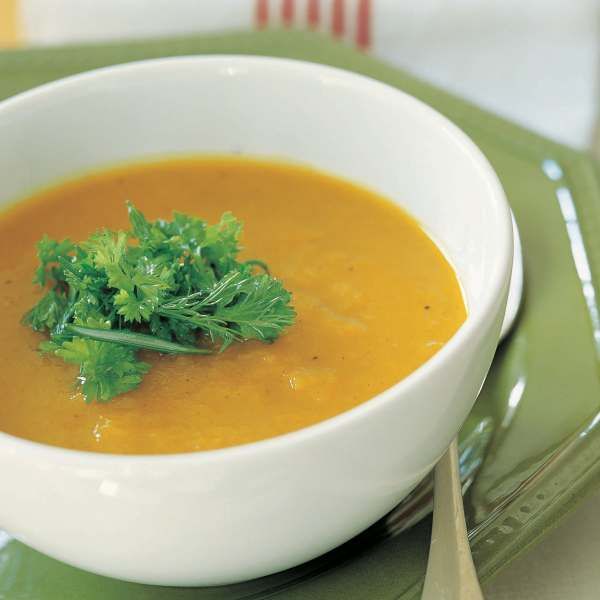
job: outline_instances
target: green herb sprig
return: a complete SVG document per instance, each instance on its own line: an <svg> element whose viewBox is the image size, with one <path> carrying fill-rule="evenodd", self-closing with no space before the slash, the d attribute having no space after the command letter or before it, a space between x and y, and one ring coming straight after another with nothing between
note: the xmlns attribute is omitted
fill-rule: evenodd
<svg viewBox="0 0 600 600"><path fill-rule="evenodd" d="M172 354L206 354L223 350L233 343L254 339L271 343L296 319L290 294L279 281L270 275L267 265L259 260L238 261L242 222L226 212L217 224L211 225L196 217L175 212L172 221L159 220L151 222L132 204L128 203L130 231L99 230L83 242L57 241L44 236L37 245L39 264L33 280L47 291L35 306L24 315L23 322L34 330L49 333L50 339L41 343L40 349L79 366L78 382L86 402L105 402L138 386L150 366L137 358L137 351L143 349Z"/></svg>

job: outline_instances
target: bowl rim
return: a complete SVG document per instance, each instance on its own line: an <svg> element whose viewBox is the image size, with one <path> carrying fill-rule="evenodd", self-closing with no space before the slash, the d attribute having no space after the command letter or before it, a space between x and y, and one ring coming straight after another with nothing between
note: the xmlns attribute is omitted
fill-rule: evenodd
<svg viewBox="0 0 600 600"><path fill-rule="evenodd" d="M415 111L446 132L488 184L487 198L498 214L499 250L491 285L485 290L477 304L476 310L468 310L466 319L441 349L407 376L381 392L354 407L326 419L290 432L251 442L223 448L173 453L145 454L110 453L70 449L23 438L0 430L0 452L8 450L12 453L43 454L47 458L54 458L65 466L91 462L95 465L149 464L204 463L237 459L279 450L286 446L302 444L358 421L367 413L372 412L408 393L446 364L452 356L471 340L477 330L489 317L497 300L508 286L512 265L513 246L511 213L505 194L497 175L481 150L458 126L426 103L399 89L365 75L327 65L301 60L266 56L231 54L212 54L208 55L186 55L139 60L90 70L43 84L0 101L0 120L6 111L26 109L28 103L42 100L47 96L101 77L125 77L132 71L163 69L200 64L210 68L228 66L244 66L257 69L285 70L286 75L335 78L344 84L343 89L396 97L404 103L403 110Z"/></svg>

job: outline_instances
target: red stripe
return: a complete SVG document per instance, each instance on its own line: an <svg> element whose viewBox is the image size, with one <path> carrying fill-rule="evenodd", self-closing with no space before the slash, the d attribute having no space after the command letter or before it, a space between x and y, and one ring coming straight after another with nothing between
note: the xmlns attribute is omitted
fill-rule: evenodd
<svg viewBox="0 0 600 600"><path fill-rule="evenodd" d="M281 18L283 23L285 27L289 27L293 24L294 16L294 0L283 0L281 7Z"/></svg>
<svg viewBox="0 0 600 600"><path fill-rule="evenodd" d="M355 41L357 46L361 49L368 49L371 43L371 33L370 29L371 25L370 23L371 17L371 4L370 0L359 0L356 16L356 30Z"/></svg>
<svg viewBox="0 0 600 600"><path fill-rule="evenodd" d="M332 34L336 37L340 37L344 35L345 31L344 0L334 0L332 7L332 17L331 30Z"/></svg>
<svg viewBox="0 0 600 600"><path fill-rule="evenodd" d="M264 29L268 25L269 17L269 9L268 0L257 0L255 6L255 24L256 28L260 29Z"/></svg>
<svg viewBox="0 0 600 600"><path fill-rule="evenodd" d="M319 0L308 0L307 7L307 20L309 27L313 28L317 28L319 26L320 18L320 11Z"/></svg>

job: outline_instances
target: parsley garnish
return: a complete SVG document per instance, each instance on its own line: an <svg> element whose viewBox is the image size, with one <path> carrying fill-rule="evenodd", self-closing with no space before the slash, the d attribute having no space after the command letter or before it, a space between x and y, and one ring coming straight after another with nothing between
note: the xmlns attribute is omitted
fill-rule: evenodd
<svg viewBox="0 0 600 600"><path fill-rule="evenodd" d="M210 225L196 217L175 212L172 221L148 221L140 211L128 202L131 231L100 230L83 242L57 241L44 236L37 244L39 264L33 280L47 291L37 304L23 316L23 322L35 330L49 333L50 339L41 343L40 349L79 366L78 382L86 401L107 402L117 395L137 387L150 367L135 356L139 349L170 353L206 354L225 349L232 343L253 339L272 343L295 320L295 310L290 306L291 294L269 272L266 264L259 260L237 261L242 224L231 213L225 213L218 224Z"/></svg>

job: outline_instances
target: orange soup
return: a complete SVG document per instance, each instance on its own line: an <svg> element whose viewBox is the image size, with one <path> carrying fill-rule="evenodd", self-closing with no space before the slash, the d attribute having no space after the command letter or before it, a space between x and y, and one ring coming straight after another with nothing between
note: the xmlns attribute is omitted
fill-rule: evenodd
<svg viewBox="0 0 600 600"><path fill-rule="evenodd" d="M66 448L117 453L175 453L220 448L264 439L314 424L358 405L401 380L437 352L465 320L466 312L456 274L441 252L412 218L388 201L363 188L316 171L289 165L229 158L198 158L122 167L78 179L43 192L8 209L0 218L0 389L0 431ZM216 222L224 211L231 211L244 222L243 256L262 259L292 293L298 320L270 346L256 341L232 345L224 353L208 356L170 356L147 353L143 358L153 366L137 390L115 397L111 402L86 404L73 384L77 368L36 350L44 336L21 324L21 317L39 298L42 291L31 283L36 264L35 244L45 233L54 238L84 239L98 228L127 229L126 200L131 200L150 218L169 218L174 210Z"/></svg>

